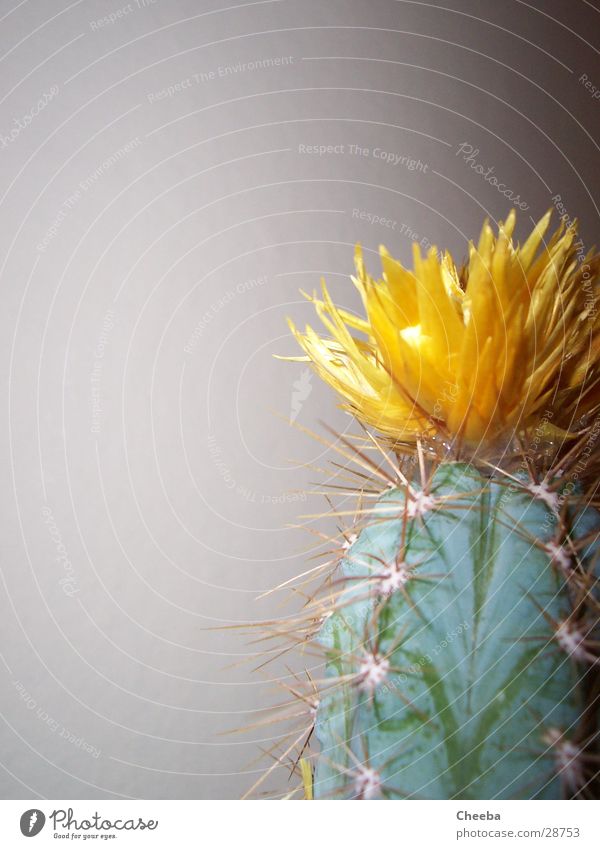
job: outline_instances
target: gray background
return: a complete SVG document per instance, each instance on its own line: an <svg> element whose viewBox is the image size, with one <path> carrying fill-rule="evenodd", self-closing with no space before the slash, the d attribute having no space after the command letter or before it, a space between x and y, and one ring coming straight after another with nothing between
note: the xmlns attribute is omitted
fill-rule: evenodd
<svg viewBox="0 0 600 849"><path fill-rule="evenodd" d="M512 204L456 153L463 143L521 199L520 235L560 196L568 215L579 215L586 246L598 239L598 150L600 66L600 4L595 0L445 0L444 4L399 0L273 0L235 4L216 0L75 2L0 2L0 202L2 445L0 788L4 798L237 798L256 780L260 750L278 743L278 725L238 736L222 733L255 720L260 709L282 699L276 683L290 679L283 660L256 673L247 634L209 629L293 612L259 593L305 568L313 538L292 525L301 513L325 509L322 499L305 494L317 476L305 463L327 464L333 454L285 423L296 397L297 423L317 428L319 418L341 429L350 426L327 388L271 355L297 353L283 319L291 313L301 325L312 313L299 294L325 274L338 301L356 307L349 278L354 241L361 240L374 271L379 242L409 262L412 238L450 248L461 258L485 215L498 220ZM418 170L380 158L377 152L422 160ZM284 795L288 776L281 770L263 788ZM354 210L390 218L391 228L360 220ZM302 145L339 146L323 156L302 151ZM115 23L96 23L121 8Z"/></svg>

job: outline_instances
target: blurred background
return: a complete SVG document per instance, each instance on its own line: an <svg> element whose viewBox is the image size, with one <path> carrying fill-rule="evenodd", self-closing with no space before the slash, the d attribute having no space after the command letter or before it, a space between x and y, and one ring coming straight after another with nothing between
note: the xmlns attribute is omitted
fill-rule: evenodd
<svg viewBox="0 0 600 849"><path fill-rule="evenodd" d="M232 626L294 614L302 602L262 593L308 567L317 539L298 524L335 533L334 524L299 518L328 509L323 498L310 492L327 479L333 452L300 429L353 429L332 395L302 363L283 363L272 356L298 353L284 320L290 314L300 326L314 316L298 290L312 291L324 275L337 302L358 309L351 282L354 242L361 241L372 273L378 273L378 244L409 263L413 244L451 249L460 260L487 215L495 222L516 207L520 237L551 207L568 220L578 216L585 249L599 241L600 7L598 0L446 0L442 3L411 0L131 0L1 1L0 6L0 120L1 428L0 788L3 798L240 798L270 762L260 752L285 749L287 728L270 723L243 734L226 733L261 720L263 709L284 700L282 687L313 662L306 658L257 657L252 635ZM259 789L281 797L290 790L287 771L277 768Z"/></svg>

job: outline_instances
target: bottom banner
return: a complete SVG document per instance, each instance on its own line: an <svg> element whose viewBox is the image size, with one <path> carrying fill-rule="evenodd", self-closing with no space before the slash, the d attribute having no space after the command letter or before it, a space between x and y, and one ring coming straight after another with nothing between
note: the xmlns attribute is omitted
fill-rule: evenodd
<svg viewBox="0 0 600 849"><path fill-rule="evenodd" d="M36 839L36 846L73 844L159 847L244 846L248 841L259 842L261 849L323 845L330 837L335 846L346 840L348 846L370 845L377 840L391 841L396 845L435 845L438 849L452 845L468 847L503 846L569 846L586 849L599 846L600 803L591 801L537 802L518 801L488 802L424 801L319 802L299 807L297 802L160 800L126 801L87 800L9 800L0 802L0 847L23 847L28 839Z"/></svg>

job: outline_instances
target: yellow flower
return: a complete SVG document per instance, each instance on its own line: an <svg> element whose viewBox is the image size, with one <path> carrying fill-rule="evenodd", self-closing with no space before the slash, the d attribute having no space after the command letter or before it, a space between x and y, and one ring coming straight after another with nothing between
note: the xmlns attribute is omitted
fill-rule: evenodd
<svg viewBox="0 0 600 849"><path fill-rule="evenodd" d="M587 254L578 261L577 225L561 227L544 243L551 213L545 215L522 246L512 241L516 215L512 211L505 223L500 223L497 237L486 220L477 246L470 244L468 263L459 270L448 252L441 257L433 247L424 258L415 244L412 272L380 248L383 277L376 281L366 273L360 246L355 250L356 277L352 278L362 298L366 320L334 305L323 281L322 298L311 299L330 337L322 338L309 326L301 334L290 321L290 327L319 374L345 398L347 408L363 421L397 441L413 441L424 435L470 443L510 441L515 434L528 435L543 422L547 433L574 433L600 405L598 358L600 351L600 311L594 307L600 291L600 255Z"/></svg>

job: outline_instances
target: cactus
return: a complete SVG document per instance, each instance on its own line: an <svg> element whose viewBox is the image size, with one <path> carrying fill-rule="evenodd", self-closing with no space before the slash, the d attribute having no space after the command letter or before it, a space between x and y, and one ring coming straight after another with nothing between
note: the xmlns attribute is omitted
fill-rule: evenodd
<svg viewBox="0 0 600 849"><path fill-rule="evenodd" d="M599 256L577 257L576 226L562 227L543 245L549 213L521 247L512 240L515 218L512 212L495 237L487 222L465 268L457 269L449 255L415 253L412 273L381 249L384 277L376 282L366 273L360 249L357 253L355 282L367 312L366 320L333 305L326 288L311 300L332 338L321 338L310 328L293 332L319 374L343 396L346 408L376 433L352 440L342 437L331 447L359 465L356 527L345 529L316 576L326 581L307 603L308 619L316 624L308 637L323 655L324 674L317 681L313 670L308 694L289 688L307 707L309 726L297 747L304 784L315 798L598 798L600 781L600 601L598 596L600 519L594 499L598 483L600 321L594 305L600 286ZM335 511L340 519L354 511ZM352 494L346 482L339 492Z"/></svg>

